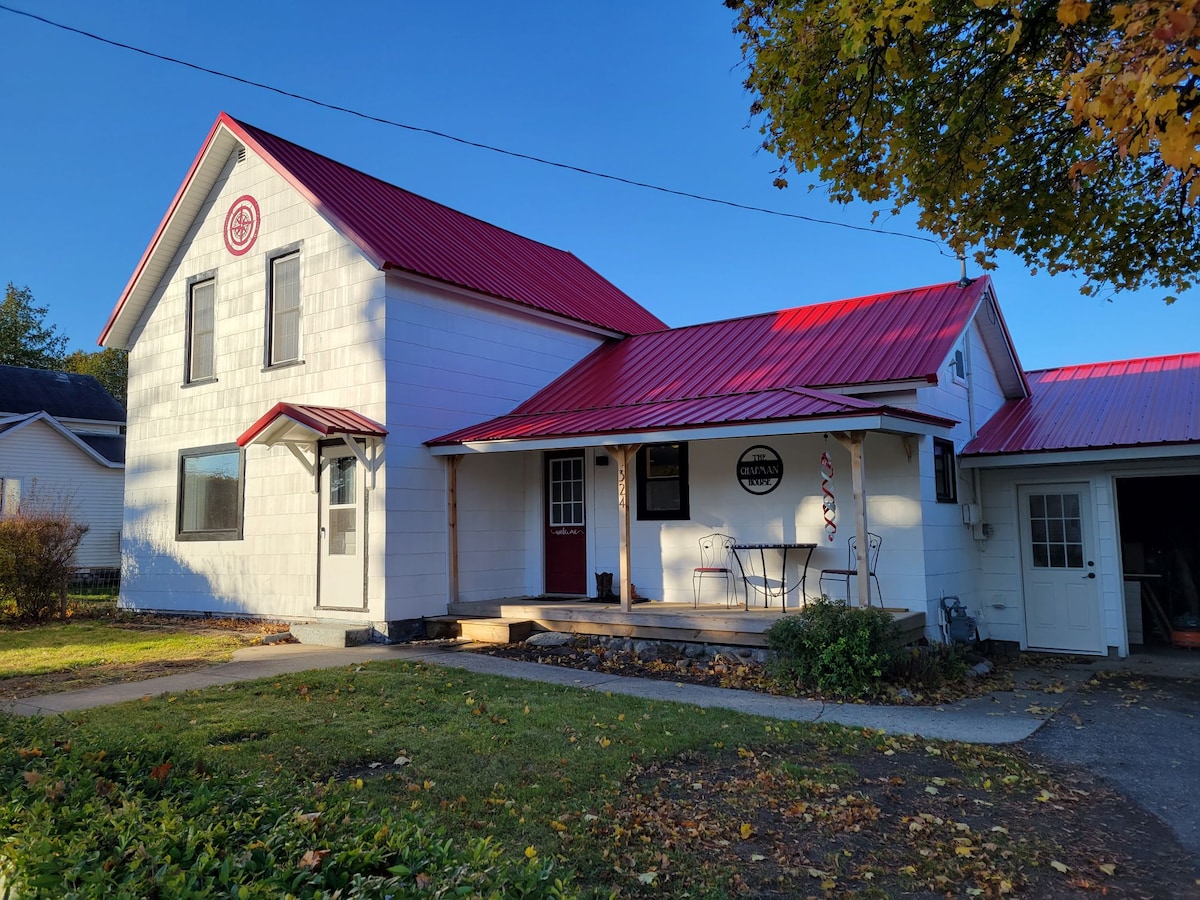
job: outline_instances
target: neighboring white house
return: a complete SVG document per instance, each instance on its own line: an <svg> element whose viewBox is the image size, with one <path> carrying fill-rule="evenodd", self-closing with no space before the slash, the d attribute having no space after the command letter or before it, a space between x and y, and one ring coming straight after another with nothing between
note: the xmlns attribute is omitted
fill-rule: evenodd
<svg viewBox="0 0 1200 900"><path fill-rule="evenodd" d="M76 551L75 566L90 569L117 569L120 565L120 538L123 504L125 410L92 376L0 365L0 515L15 513L24 505L37 504L64 510L90 528Z"/></svg>
<svg viewBox="0 0 1200 900"><path fill-rule="evenodd" d="M815 589L818 570L846 566L849 535L881 535L877 590L888 607L926 612L933 637L940 598L958 596L980 620L981 635L1036 648L1124 654L1130 645L1118 538L1082 524L1113 520L1112 461L1063 460L1087 467L1087 514L1042 516L1025 542L1030 495L1064 497L1055 468L1030 470L1021 430L986 430L1037 399L1047 379L1023 374L989 279L937 285L672 330L573 256L475 220L223 115L218 119L110 318L101 343L129 350L129 420L122 604L138 609L229 613L370 624L385 638L409 634L420 617L444 613L450 600L591 593L592 573L609 570L657 601L691 604L699 537L721 531L748 543L814 543L807 588ZM1195 406L1181 442L1156 433L1139 451L1180 472L1200 451ZM1062 569L1078 581L1068 615L1045 591L1040 569ZM1086 539L1049 541L1042 529L1085 529ZM1094 618L1089 642L1078 638L1078 606ZM835 494L837 511L826 518L822 487ZM1083 470L1063 470L1063 482L1083 482ZM1161 463L1137 462L1143 475Z"/></svg>

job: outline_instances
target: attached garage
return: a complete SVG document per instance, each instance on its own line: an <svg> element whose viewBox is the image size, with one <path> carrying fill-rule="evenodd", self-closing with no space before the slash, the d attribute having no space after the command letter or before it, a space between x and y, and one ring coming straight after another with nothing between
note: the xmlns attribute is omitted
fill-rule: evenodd
<svg viewBox="0 0 1200 900"><path fill-rule="evenodd" d="M1200 638L1200 522L1195 513L1200 499L1200 353L1028 373L1032 396L1006 404L964 449L962 465L977 472L983 522L980 582L981 621L988 638L1018 643L1026 649L1089 654L1127 654L1131 647L1184 646Z"/></svg>

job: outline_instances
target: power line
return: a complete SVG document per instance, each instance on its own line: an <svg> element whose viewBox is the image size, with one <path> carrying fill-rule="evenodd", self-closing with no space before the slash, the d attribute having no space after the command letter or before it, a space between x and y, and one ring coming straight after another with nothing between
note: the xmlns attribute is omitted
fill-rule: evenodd
<svg viewBox="0 0 1200 900"><path fill-rule="evenodd" d="M471 140L437 130L400 122L320 100L305 95L107 38L27 11L0 4L1 10L117 48L273 93L322 108L350 115L365 120L412 132L424 134L474 148L631 186L680 197L742 210L867 233L899 237L933 244L945 257L941 242L931 238L893 230L856 225L741 203L627 178Z"/></svg>

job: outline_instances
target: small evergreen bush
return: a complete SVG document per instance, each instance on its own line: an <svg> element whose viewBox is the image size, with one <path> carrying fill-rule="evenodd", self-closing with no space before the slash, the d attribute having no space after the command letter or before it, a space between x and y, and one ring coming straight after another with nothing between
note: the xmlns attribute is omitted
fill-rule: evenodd
<svg viewBox="0 0 1200 900"><path fill-rule="evenodd" d="M832 696L854 699L869 698L879 693L899 649L899 632L891 615L882 609L850 607L824 597L808 603L799 613L782 617L766 634L771 654L769 672L778 680L817 689Z"/></svg>

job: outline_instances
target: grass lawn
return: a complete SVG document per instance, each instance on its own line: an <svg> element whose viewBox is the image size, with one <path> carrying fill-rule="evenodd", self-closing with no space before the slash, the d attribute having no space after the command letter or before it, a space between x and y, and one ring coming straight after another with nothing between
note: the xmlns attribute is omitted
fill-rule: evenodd
<svg viewBox="0 0 1200 900"><path fill-rule="evenodd" d="M234 649L251 643L255 636L236 632L207 632L195 629L135 625L85 619L51 623L28 628L0 627L0 699L11 699L48 692L69 690L117 681L137 680L208 665L229 659Z"/></svg>
<svg viewBox="0 0 1200 900"><path fill-rule="evenodd" d="M1117 895L1183 896L1196 889L1194 872L1161 823L1086 778L1043 770L1016 752L903 738L860 729L781 723L732 713L472 674L397 660L159 697L51 720L0 719L0 879L22 879L30 896L147 896L418 896L655 897L796 896L1073 896L1101 890Z"/></svg>

